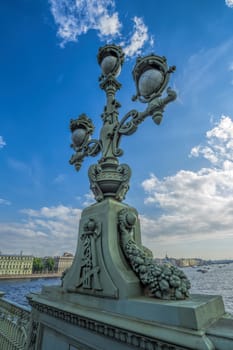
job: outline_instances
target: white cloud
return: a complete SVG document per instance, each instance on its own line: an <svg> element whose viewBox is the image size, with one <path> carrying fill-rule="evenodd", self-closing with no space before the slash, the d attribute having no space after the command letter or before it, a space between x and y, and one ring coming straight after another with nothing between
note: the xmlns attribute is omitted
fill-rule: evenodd
<svg viewBox="0 0 233 350"><path fill-rule="evenodd" d="M99 29L100 35L104 40L104 37L109 36L114 36L118 35L121 25L118 18L118 14L116 13L115 12L112 16L106 15L101 17L97 28Z"/></svg>
<svg viewBox="0 0 233 350"><path fill-rule="evenodd" d="M97 31L99 36L106 40L109 36L113 37L118 36L121 26L117 12L115 12L115 4L113 0L82 0L78 1L70 0L50 0L51 10L55 21L58 26L58 35L62 40L61 46L64 46L68 42L73 41L77 41L79 36L87 33L88 30L93 29Z"/></svg>
<svg viewBox="0 0 233 350"><path fill-rule="evenodd" d="M23 250L25 254L31 254L43 256L48 255L54 255L61 254L65 251L69 251L74 252L76 246L78 230L78 224L81 214L81 210L61 205L54 207L43 207L39 210L27 209L22 210L21 213L25 215L23 221L10 223L5 222L0 225L1 247L2 252L11 253L17 253L17 251Z"/></svg>
<svg viewBox="0 0 233 350"><path fill-rule="evenodd" d="M33 185L34 189L36 189L43 192L44 169L43 164L41 164L40 160L35 157L33 157L29 162L25 162L17 159L11 158L7 159L9 167L17 172L17 177L19 174L22 176L26 179L29 180L28 185L30 184L30 186Z"/></svg>
<svg viewBox="0 0 233 350"><path fill-rule="evenodd" d="M89 193L85 194L84 193L84 198L85 198L82 204L84 207L90 206L90 205L95 203L95 201L93 193L90 191Z"/></svg>
<svg viewBox="0 0 233 350"><path fill-rule="evenodd" d="M231 8L233 8L233 0L225 0L226 5Z"/></svg>
<svg viewBox="0 0 233 350"><path fill-rule="evenodd" d="M60 174L56 176L53 181L54 184L60 184L64 182L65 180L65 175L64 174Z"/></svg>
<svg viewBox="0 0 233 350"><path fill-rule="evenodd" d="M11 202L5 199L1 198L0 199L0 205L11 205Z"/></svg>
<svg viewBox="0 0 233 350"><path fill-rule="evenodd" d="M212 240L231 239L233 243L233 147L233 122L231 118L226 116L222 116L218 124L206 133L206 140L205 144L194 147L191 151L191 155L196 157L202 156L210 162L210 167L202 168L198 171L179 170L175 175L159 179L153 174L147 179L142 184L147 196L145 200L146 204L155 205L162 210L162 214L156 218L151 219L145 216L141 218L144 233L146 234L148 239L152 240L156 247L156 240L169 236L169 239L175 238L177 245L185 240L190 241L207 239Z"/></svg>
<svg viewBox="0 0 233 350"><path fill-rule="evenodd" d="M229 66L229 70L232 71L233 71L233 62L231 62Z"/></svg>
<svg viewBox="0 0 233 350"><path fill-rule="evenodd" d="M228 40L223 42L219 45L208 49L202 49L190 56L184 68L180 77L180 83L178 89L183 92L180 97L183 102L188 98L189 104L192 99L196 104L200 103L198 98L203 96L208 97L209 92L208 88L218 85L224 75L226 78L229 78L229 57L232 57L233 51L233 39ZM218 68L216 71L216 66Z"/></svg>
<svg viewBox="0 0 233 350"><path fill-rule="evenodd" d="M133 19L134 23L134 30L132 35L129 40L129 43L124 45L124 51L126 55L130 57L136 55L140 54L142 49L146 43L150 41L150 45L152 46L153 45L153 41L152 37L149 37L148 30L147 26L144 24L143 19L138 17L134 17Z"/></svg>
<svg viewBox="0 0 233 350"><path fill-rule="evenodd" d="M11 168L22 173L26 174L30 176L32 175L32 170L30 166L24 162L21 161L13 158L8 158L8 163Z"/></svg>
<svg viewBox="0 0 233 350"><path fill-rule="evenodd" d="M219 123L211 130L206 133L206 145L199 145L195 147L191 150L191 156L197 157L201 155L208 160L214 165L219 167L223 169L226 167L225 166L229 167L229 161L232 165L233 155L233 123L230 117L226 116L222 116Z"/></svg>
<svg viewBox="0 0 233 350"><path fill-rule="evenodd" d="M115 0L81 0L77 1L71 0L50 0L51 11L58 28L57 36L62 40L61 42L61 47L64 47L66 43L78 41L79 36L85 34L90 30L96 30L100 39L106 42L114 40L116 41L117 38L121 39L121 44L127 56L130 57L140 53L145 44L149 43L149 46L153 46L153 40L151 36L149 36L147 27L143 21L143 19L135 16L133 19L134 25L132 33L129 35L123 35L123 25L120 20L118 12L115 9Z"/></svg>
<svg viewBox="0 0 233 350"><path fill-rule="evenodd" d="M2 136L0 136L0 149L2 149L5 145L6 147L6 142L4 140Z"/></svg>

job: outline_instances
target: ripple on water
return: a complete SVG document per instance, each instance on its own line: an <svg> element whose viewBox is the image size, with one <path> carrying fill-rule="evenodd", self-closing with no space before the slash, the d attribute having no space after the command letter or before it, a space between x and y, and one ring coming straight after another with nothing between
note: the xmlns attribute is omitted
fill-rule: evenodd
<svg viewBox="0 0 233 350"><path fill-rule="evenodd" d="M203 294L222 295L226 311L233 314L233 292L232 294L233 286L233 262L232 264L220 265L211 265L201 268L208 271L205 273L200 272L198 267L194 268L186 268L182 269L190 280L191 282L191 294ZM39 293L44 285L60 285L60 278L53 278L51 279L6 280L0 281L0 290L5 292L5 298L6 298L22 305L29 306L26 297L29 293Z"/></svg>
<svg viewBox="0 0 233 350"><path fill-rule="evenodd" d="M200 294L221 295L223 298L225 309L228 312L233 313L233 292L232 294L233 286L233 264L228 264L224 265L211 265L201 268L202 269L208 271L205 273L198 271L200 267L192 268L184 268L183 270L191 282L191 294Z"/></svg>
<svg viewBox="0 0 233 350"><path fill-rule="evenodd" d="M4 296L5 298L17 303L21 305L28 306L28 302L26 298L26 294L27 295L30 293L36 293L40 292L43 286L48 285L58 285L61 283L60 278L51 278L45 279L41 278L43 279L27 279L19 280L21 279L15 280L4 280L0 281L0 290L6 293L5 294Z"/></svg>

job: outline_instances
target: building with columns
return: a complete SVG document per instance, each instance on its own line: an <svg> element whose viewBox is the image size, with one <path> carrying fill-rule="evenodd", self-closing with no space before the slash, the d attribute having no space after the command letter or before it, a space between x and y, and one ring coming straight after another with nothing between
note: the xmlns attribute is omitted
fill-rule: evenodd
<svg viewBox="0 0 233 350"><path fill-rule="evenodd" d="M31 275L32 273L33 260L33 256L29 255L7 255L3 254L5 255L0 255L0 276L9 275Z"/></svg>
<svg viewBox="0 0 233 350"><path fill-rule="evenodd" d="M66 269L70 268L73 262L74 258L73 254L66 252L61 256L58 256L54 257L55 263L54 271L58 273L63 273Z"/></svg>

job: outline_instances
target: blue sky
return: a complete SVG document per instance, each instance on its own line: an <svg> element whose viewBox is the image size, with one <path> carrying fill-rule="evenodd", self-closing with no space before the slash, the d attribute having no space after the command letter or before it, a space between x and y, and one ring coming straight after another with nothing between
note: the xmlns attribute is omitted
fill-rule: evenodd
<svg viewBox="0 0 233 350"><path fill-rule="evenodd" d="M18 253L22 250L25 254L44 255L56 255L68 251L75 252L79 217L83 208L92 202L87 175L88 166L99 159L86 159L79 174L68 163L72 153L70 143L69 120L84 112L94 121L96 128L94 136L98 137L105 100L104 92L98 86L100 71L96 58L99 47L109 42L113 42L122 46L127 57L119 77L122 87L117 96L122 105L120 112L121 117L133 107L141 111L147 106L130 101L135 89L131 73L138 55L146 55L152 52L167 57L168 65L176 65L177 69L170 79L170 86L178 92L178 99L167 106L162 124L158 127L148 118L133 136L123 138L124 155L119 161L129 163L133 172L130 190L125 201L138 209L141 222L143 243L153 250L155 256L160 257L166 255L177 257L233 258L233 80L233 0L183 0L175 1L149 0L145 1L83 0L78 1L64 0L23 0L19 1L2 1L0 5L1 49L0 66L0 232L2 253Z"/></svg>

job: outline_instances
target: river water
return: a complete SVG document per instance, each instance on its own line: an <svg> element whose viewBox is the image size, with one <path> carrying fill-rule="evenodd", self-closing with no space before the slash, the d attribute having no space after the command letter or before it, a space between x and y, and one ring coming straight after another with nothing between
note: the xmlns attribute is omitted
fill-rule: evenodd
<svg viewBox="0 0 233 350"><path fill-rule="evenodd" d="M233 263L229 264L223 265L211 265L203 267L189 268L184 268L182 269L190 280L192 285L191 290L191 294L205 294L222 295L224 302L226 311L233 314ZM19 304L27 306L28 305L26 295L32 292L36 293L41 291L43 285L60 285L60 278L51 278L45 279L41 279L15 280L0 280L0 291L5 291L5 298L6 298Z"/></svg>

